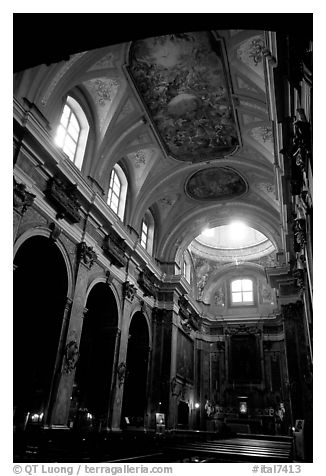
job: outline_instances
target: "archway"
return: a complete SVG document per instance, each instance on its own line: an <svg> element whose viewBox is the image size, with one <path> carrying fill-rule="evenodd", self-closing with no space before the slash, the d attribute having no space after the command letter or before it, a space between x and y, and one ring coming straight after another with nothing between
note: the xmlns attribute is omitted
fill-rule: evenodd
<svg viewBox="0 0 326 476"><path fill-rule="evenodd" d="M149 346L149 338L147 320L141 312L137 312L132 318L129 330L129 337L126 364L127 368L123 399L122 416L122 427L127 423L133 426L144 426L144 418L147 401L147 382L148 368Z"/></svg>
<svg viewBox="0 0 326 476"><path fill-rule="evenodd" d="M115 346L118 322L118 310L115 297L107 283L99 282L90 290L86 305L87 311L84 320L80 345L80 356L77 367L70 415L70 419L74 419L76 427L84 427L98 429L107 424L109 411Z"/></svg>
<svg viewBox="0 0 326 476"><path fill-rule="evenodd" d="M68 281L66 266L62 255L55 243L49 239L42 236L33 236L25 241L18 250L14 259L13 304L13 386L14 424L18 427L24 427L28 424L39 424L46 423L54 377L56 361L59 357L58 347L62 330L62 322L67 295Z"/></svg>

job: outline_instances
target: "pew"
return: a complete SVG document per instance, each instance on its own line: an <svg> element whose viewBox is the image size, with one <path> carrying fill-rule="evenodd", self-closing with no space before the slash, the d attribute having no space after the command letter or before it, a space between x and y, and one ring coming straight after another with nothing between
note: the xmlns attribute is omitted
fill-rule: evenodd
<svg viewBox="0 0 326 476"><path fill-rule="evenodd" d="M252 438L238 437L233 438L213 440L204 442L202 441L182 443L165 447L163 452L168 452L172 458L176 458L180 461L184 461L187 457L197 457L201 460L209 459L210 462L225 462L289 462L293 461L293 443L291 438L281 440Z"/></svg>

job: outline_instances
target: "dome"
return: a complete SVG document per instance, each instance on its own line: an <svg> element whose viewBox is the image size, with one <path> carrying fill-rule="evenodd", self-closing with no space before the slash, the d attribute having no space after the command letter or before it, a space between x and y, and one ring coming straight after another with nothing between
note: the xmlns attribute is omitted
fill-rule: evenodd
<svg viewBox="0 0 326 476"><path fill-rule="evenodd" d="M226 261L235 260L255 260L272 252L276 249L269 239L263 234L257 230L241 222L234 222L230 224L204 230L191 244L191 250L196 254L209 259Z"/></svg>

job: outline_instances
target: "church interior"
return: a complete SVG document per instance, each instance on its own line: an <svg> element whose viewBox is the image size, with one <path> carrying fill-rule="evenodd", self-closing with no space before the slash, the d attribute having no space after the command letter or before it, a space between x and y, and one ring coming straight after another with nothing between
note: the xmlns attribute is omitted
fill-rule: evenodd
<svg viewBox="0 0 326 476"><path fill-rule="evenodd" d="M120 15L104 14L92 41L75 28L65 37L71 16L64 15L62 29L34 19L30 41L49 43L44 50L19 46L14 54L13 113L14 176L13 369L13 457L16 462L86 461L173 462L313 461L313 399L312 372L313 324L312 221L313 217L312 104L312 14L286 16L275 26L267 15L258 16L249 27L231 16L213 15L176 21L177 14L162 26L142 28L119 26ZM117 19L114 34L104 34ZM28 22L27 14L17 23Z"/></svg>

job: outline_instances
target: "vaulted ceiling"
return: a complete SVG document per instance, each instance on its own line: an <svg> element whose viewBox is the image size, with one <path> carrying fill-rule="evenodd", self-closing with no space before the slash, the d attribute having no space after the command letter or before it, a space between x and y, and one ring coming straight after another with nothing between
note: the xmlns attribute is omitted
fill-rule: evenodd
<svg viewBox="0 0 326 476"><path fill-rule="evenodd" d="M232 219L239 219L265 235L273 245L272 251L281 247L279 204L275 191L273 166L274 158L273 129L269 114L263 56L266 43L264 31L233 29L172 34L115 45L71 55L69 60L28 70L29 80L20 84L20 94L31 97L51 124L58 123L62 106L62 98L71 91L82 99L91 125L89 159L84 165L83 174L95 181L105 196L111 169L118 162L129 177L129 198L127 202L125 221L138 232L146 210L151 209L156 221L156 258L161 261L178 261L190 244L204 229L228 224Z"/></svg>

